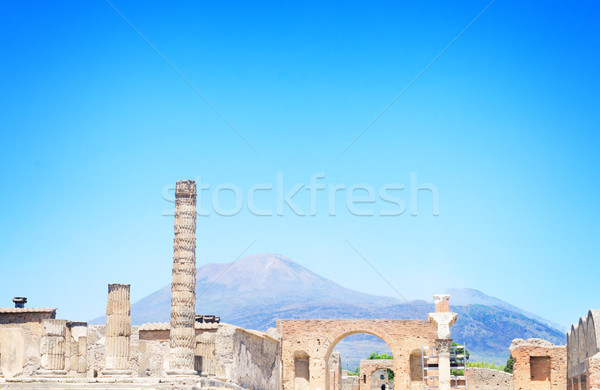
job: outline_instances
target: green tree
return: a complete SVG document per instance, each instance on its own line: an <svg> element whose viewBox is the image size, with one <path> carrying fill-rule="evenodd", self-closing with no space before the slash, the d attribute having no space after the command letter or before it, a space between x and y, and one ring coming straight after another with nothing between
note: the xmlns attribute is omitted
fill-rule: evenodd
<svg viewBox="0 0 600 390"><path fill-rule="evenodd" d="M382 359L393 359L393 356L386 353L380 354L376 352L373 353L372 352L368 358L369 360Z"/></svg>
<svg viewBox="0 0 600 390"><path fill-rule="evenodd" d="M509 357L504 368L504 371L508 373L513 373L514 360L511 354Z"/></svg>
<svg viewBox="0 0 600 390"><path fill-rule="evenodd" d="M465 348L456 348L453 352L457 355L462 355L465 357L459 357L455 358L455 363L462 364L469 360L470 356L470 352ZM456 370L451 370L451 374L454 376L460 376L464 375L464 371L455 369ZM454 342L452 342L452 346L454 347L458 346L458 344Z"/></svg>
<svg viewBox="0 0 600 390"><path fill-rule="evenodd" d="M386 353L380 354L376 352L373 353L372 352L368 358L369 360L386 359L393 359L393 357L391 354L389 355ZM394 373L391 369L387 369L388 380L393 380L394 378Z"/></svg>

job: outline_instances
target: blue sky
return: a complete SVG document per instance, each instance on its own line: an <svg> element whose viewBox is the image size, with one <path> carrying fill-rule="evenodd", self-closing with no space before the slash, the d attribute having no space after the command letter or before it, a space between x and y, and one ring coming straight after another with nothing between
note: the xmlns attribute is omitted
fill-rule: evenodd
<svg viewBox="0 0 600 390"><path fill-rule="evenodd" d="M283 216L256 216L248 211L246 195L241 212L232 217L213 214L198 219L197 263L234 261L241 253L279 252L343 286L392 297L396 294L346 242L357 248L407 299L425 298L451 287L472 287L567 326L590 308L599 308L598 174L599 9L595 2L523 2L499 0L492 4L350 148L344 150L490 2L265 2L258 4L227 2L153 3L116 1L112 3L187 80L188 84L106 1L37 3L14 1L0 4L0 129L1 203L4 207L0 229L0 305L9 306L14 295L29 296L30 306L58 306L60 317L84 321L105 312L106 283L131 282L134 301L169 283L172 258L172 218L163 214L174 206L163 197L178 179L198 179L213 186L229 182L245 193L255 184L273 184L282 174L286 193L296 183L309 184L311 176L323 171L322 185L365 183L376 190L391 183L403 183L406 190L393 192L407 203L407 211L397 216L357 216L347 212L342 192L335 217L329 215L327 190L317 191L316 216L298 216L285 207ZM409 214L411 173L422 183L432 183L439 190L439 216L432 215L431 193L419 191L419 215ZM256 203L263 208L275 208L275 191L257 192ZM224 191L218 201L225 209L234 207L232 191ZM294 199L308 212L309 193L304 187ZM379 211L388 204L360 204L359 208ZM217 114L197 91L219 110L227 121ZM227 120L257 149L240 137Z"/></svg>

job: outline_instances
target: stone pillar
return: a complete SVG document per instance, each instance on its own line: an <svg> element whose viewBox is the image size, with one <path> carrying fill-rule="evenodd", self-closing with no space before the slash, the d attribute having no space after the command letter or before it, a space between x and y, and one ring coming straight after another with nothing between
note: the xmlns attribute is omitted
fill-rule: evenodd
<svg viewBox="0 0 600 390"><path fill-rule="evenodd" d="M452 345L452 339L436 339L436 347L438 354L439 386L439 390L451 390L451 376L450 353L450 348Z"/></svg>
<svg viewBox="0 0 600 390"><path fill-rule="evenodd" d="M177 181L175 195L174 250L174 257L172 278L169 370L166 373L173 375L194 375L198 372L194 369L195 353L195 309L196 265L195 252L196 244L195 240L196 224L196 185L195 181Z"/></svg>
<svg viewBox="0 0 600 390"><path fill-rule="evenodd" d="M450 350L452 343L450 328L456 321L458 314L449 312L449 295L434 295L435 309L436 313L429 313L429 320L437 329L436 347L438 354L438 377L440 390L451 390L451 384Z"/></svg>
<svg viewBox="0 0 600 390"><path fill-rule="evenodd" d="M125 375L131 375L132 371L129 368L129 358L131 327L130 304L130 284L108 284L108 296L106 312L106 364L105 368L102 372L102 376Z"/></svg>
<svg viewBox="0 0 600 390"><path fill-rule="evenodd" d="M42 321L42 335L40 343L40 351L41 357L40 364L40 368L37 372L38 375L66 375L65 367L66 343L66 320L48 319Z"/></svg>
<svg viewBox="0 0 600 390"><path fill-rule="evenodd" d="M87 372L87 322L67 322L67 329L70 330L70 338L67 344L69 347L70 355L68 359L69 373L80 377L85 375Z"/></svg>

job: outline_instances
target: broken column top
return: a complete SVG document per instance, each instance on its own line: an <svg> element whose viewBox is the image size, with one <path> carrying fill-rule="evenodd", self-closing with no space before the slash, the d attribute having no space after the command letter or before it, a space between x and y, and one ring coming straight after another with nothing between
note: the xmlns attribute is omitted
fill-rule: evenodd
<svg viewBox="0 0 600 390"><path fill-rule="evenodd" d="M449 301L450 295L444 294L434 295L435 313L430 313L428 317L430 322L437 328L437 335L439 339L451 339L450 327L456 322L458 314L456 313L451 313L449 307Z"/></svg>
<svg viewBox="0 0 600 390"><path fill-rule="evenodd" d="M25 304L26 302L27 304L27 298L25 297L15 297L14 296L13 301L15 304L15 308L24 308Z"/></svg>
<svg viewBox="0 0 600 390"><path fill-rule="evenodd" d="M450 312L449 305L449 301L450 295L446 294L438 294L433 296L435 305L435 312L437 313Z"/></svg>
<svg viewBox="0 0 600 390"><path fill-rule="evenodd" d="M177 181L176 186L176 194L196 194L196 182L192 180L180 180L182 181Z"/></svg>

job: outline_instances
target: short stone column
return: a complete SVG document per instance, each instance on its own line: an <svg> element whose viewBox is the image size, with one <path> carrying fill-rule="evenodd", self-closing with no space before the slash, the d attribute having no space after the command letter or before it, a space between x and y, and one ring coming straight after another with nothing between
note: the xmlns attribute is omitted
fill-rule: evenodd
<svg viewBox="0 0 600 390"><path fill-rule="evenodd" d="M38 375L46 376L61 375L66 375L65 365L66 353L66 330L67 320L45 319L42 322L42 335L40 343L40 351L41 357L40 364L40 368L37 372Z"/></svg>
<svg viewBox="0 0 600 390"><path fill-rule="evenodd" d="M198 373L195 369L195 317L196 259L195 255L196 243L196 183L190 180L177 182L175 194L174 245L174 257L172 275L171 305L170 342L169 367L168 374L175 375L194 375Z"/></svg>
<svg viewBox="0 0 600 390"><path fill-rule="evenodd" d="M129 368L129 358L131 327L130 304L130 284L108 284L108 296L106 314L106 366L102 373L103 376L125 375L131 375L132 371Z"/></svg>

